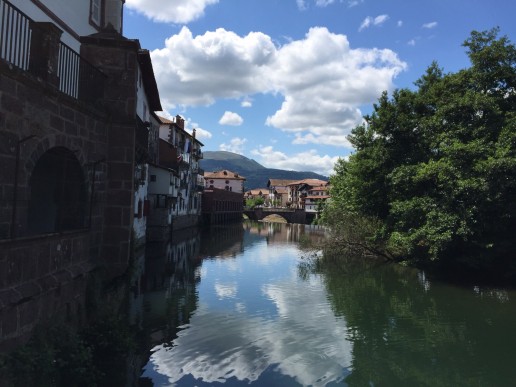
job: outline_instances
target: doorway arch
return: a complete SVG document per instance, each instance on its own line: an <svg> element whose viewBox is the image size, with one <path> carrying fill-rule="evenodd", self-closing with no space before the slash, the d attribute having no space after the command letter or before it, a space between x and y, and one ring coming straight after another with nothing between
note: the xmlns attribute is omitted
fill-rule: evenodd
<svg viewBox="0 0 516 387"><path fill-rule="evenodd" d="M48 150L39 158L32 172L29 183L28 227L30 234L37 234L78 229L85 227L85 218L87 207L87 195L86 184L83 170L75 154L67 148L58 146Z"/></svg>

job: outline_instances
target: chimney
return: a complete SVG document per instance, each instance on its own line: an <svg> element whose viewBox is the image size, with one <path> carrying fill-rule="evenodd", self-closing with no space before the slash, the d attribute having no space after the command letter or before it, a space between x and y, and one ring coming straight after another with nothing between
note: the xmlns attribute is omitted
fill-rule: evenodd
<svg viewBox="0 0 516 387"><path fill-rule="evenodd" d="M180 115L176 115L175 120L176 123L178 127L184 130L184 120Z"/></svg>
<svg viewBox="0 0 516 387"><path fill-rule="evenodd" d="M196 135L196 129L194 128L192 132L192 136L195 141Z"/></svg>
<svg viewBox="0 0 516 387"><path fill-rule="evenodd" d="M123 5L126 0L104 0L104 27L109 27L110 25L114 28L116 32L122 34Z"/></svg>

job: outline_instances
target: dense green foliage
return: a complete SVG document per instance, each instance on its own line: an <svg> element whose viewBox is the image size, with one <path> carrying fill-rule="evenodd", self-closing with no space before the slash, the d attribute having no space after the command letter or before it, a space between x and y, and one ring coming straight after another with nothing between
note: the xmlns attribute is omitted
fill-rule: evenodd
<svg viewBox="0 0 516 387"><path fill-rule="evenodd" d="M498 29L484 32L473 32L464 43L472 66L456 73L444 74L436 63L432 63L423 76L415 82L416 90L401 89L394 92L390 98L385 92L375 105L373 113L365 118L365 123L355 128L349 138L356 151L347 161L340 159L335 168L336 174L330 178L332 201L325 213L326 222L335 229L340 217L368 219L375 227L364 237L376 246L383 246L388 254L399 259L428 263L450 264L470 269L509 269L516 273L513 257L515 244L516 186L516 47L505 37L498 37Z"/></svg>
<svg viewBox="0 0 516 387"><path fill-rule="evenodd" d="M265 203L265 199L262 197L258 196L258 197L246 199L245 204L245 206L251 209L256 208L254 207L262 205Z"/></svg>

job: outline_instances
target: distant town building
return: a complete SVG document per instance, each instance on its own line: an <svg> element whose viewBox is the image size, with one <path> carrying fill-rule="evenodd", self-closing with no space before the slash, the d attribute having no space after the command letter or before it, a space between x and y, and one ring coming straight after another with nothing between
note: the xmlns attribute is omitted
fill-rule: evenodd
<svg viewBox="0 0 516 387"><path fill-rule="evenodd" d="M329 187L327 183L326 185L322 186L317 186L309 188L307 192L307 196L305 198L304 206L306 213L318 213L321 209L321 205L326 202L326 200L330 198L329 191Z"/></svg>
<svg viewBox="0 0 516 387"><path fill-rule="evenodd" d="M289 184L296 182L298 180L280 179L269 179L267 185L269 192L269 203L273 203L280 207L284 207L288 205L289 198L288 195L288 188Z"/></svg>
<svg viewBox="0 0 516 387"><path fill-rule="evenodd" d="M298 181L292 182L288 184L288 201L292 208L301 209L305 209L305 201L309 191L317 187L326 187L329 182L318 179L304 179Z"/></svg>
<svg viewBox="0 0 516 387"><path fill-rule="evenodd" d="M205 172L204 176L205 182L205 187L208 189L214 189L212 188L227 190L225 191L235 192L243 194L244 188L245 177L241 176L237 173L226 170L220 170L222 171L210 172Z"/></svg>
<svg viewBox="0 0 516 387"><path fill-rule="evenodd" d="M237 221L241 221L243 217L243 193L223 189L213 188L206 188L203 194L202 212L203 222L205 224L213 224Z"/></svg>
<svg viewBox="0 0 516 387"><path fill-rule="evenodd" d="M244 195L244 199L251 199L262 198L265 200L263 201L268 200L269 194L269 189L267 188L257 188L245 192Z"/></svg>

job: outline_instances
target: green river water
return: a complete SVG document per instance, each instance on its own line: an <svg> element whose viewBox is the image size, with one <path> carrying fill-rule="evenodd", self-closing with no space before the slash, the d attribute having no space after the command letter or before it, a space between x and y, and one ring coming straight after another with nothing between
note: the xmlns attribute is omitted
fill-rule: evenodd
<svg viewBox="0 0 516 387"><path fill-rule="evenodd" d="M474 286L456 286L430 279L421 271L371 260L351 259L335 264L319 265L311 257L311 253L300 248L299 240L322 237L324 230L312 226L245 222L241 225L214 228L207 233L148 251L145 264L144 289L140 307L145 313L145 323L151 334L153 347L140 379L140 385L169 386L486 386L516 386L516 293L511 290Z"/></svg>

